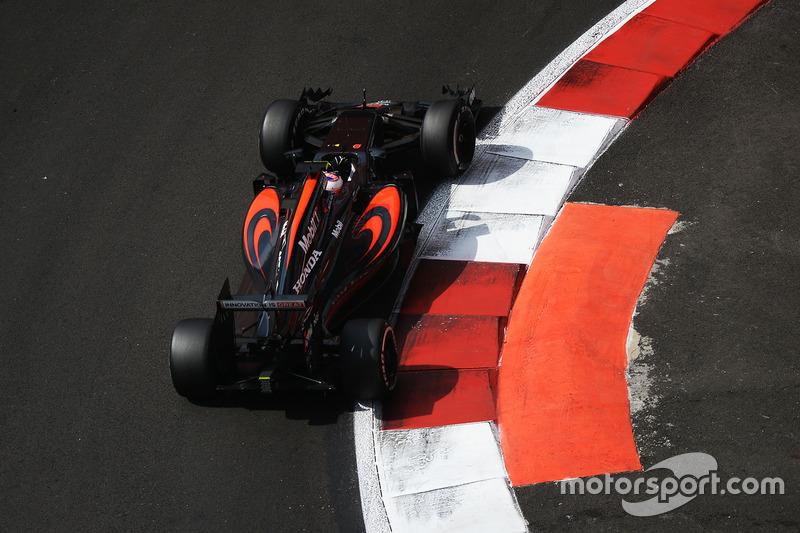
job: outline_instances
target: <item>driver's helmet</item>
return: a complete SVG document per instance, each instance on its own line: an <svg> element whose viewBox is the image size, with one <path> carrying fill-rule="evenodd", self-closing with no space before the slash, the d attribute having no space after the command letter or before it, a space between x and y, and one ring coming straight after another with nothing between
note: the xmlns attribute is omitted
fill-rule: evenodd
<svg viewBox="0 0 800 533"><path fill-rule="evenodd" d="M326 190L335 194L340 191L343 185L343 181L341 177L337 172L327 171L323 171L323 174L326 179Z"/></svg>

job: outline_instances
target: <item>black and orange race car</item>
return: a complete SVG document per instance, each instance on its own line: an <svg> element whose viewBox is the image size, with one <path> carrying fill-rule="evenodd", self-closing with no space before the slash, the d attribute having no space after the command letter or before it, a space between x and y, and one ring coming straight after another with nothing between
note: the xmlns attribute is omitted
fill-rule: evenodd
<svg viewBox="0 0 800 533"><path fill-rule="evenodd" d="M411 260L418 234L415 172L452 178L470 166L476 145L475 117L481 106L473 91L443 89L449 98L432 102L414 102L336 103L325 101L331 90L304 90L299 100L276 100L266 110L259 137L261 159L269 172L253 180L254 198L244 220L241 249L248 274L237 295L232 295L227 279L218 298L215 319L197 318L179 321L173 332L169 366L176 392L192 400L206 399L219 391L256 389L266 393L295 388L329 390L340 389L357 400L381 398L394 388L399 357L388 315L371 317L370 297Z"/></svg>

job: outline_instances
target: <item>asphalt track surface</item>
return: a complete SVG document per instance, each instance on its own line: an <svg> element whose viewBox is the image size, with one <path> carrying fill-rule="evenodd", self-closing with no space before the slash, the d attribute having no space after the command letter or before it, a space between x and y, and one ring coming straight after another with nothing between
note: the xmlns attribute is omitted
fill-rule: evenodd
<svg viewBox="0 0 800 533"><path fill-rule="evenodd" d="M353 452L350 404L336 395L240 399L205 407L186 402L172 391L166 360L171 329L180 318L211 315L217 290L226 276L237 281L242 272L238 235L250 197L250 180L261 171L255 142L264 107L273 99L296 96L303 86L332 86L338 99L359 101L363 86L371 98L436 99L441 83L476 84L490 112L501 106L556 55L620 2L510 2L486 11L479 2L437 5L348 3L346 11L328 3L262 7L246 3L97 4L25 3L0 3L2 125L0 132L1 293L5 302L0 330L0 529L116 529L350 531L362 528ZM797 529L800 479L797 298L800 226L796 223L798 96L794 80L800 79L799 9L787 0L776 0L709 51L643 113L592 169L571 200L662 207L680 211L685 230L668 237L659 259L668 259L635 319L636 329L653 340L653 394L659 402L633 420L644 467L681 452L703 451L717 457L721 475L785 478L787 495L702 498L658 519L626 517L616 496L561 496L553 483L516 490L531 528L636 529L640 528Z"/></svg>

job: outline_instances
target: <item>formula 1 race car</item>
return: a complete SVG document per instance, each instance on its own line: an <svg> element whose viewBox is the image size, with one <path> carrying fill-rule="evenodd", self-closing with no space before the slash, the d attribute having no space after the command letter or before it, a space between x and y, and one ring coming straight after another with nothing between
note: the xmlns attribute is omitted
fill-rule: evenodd
<svg viewBox="0 0 800 533"><path fill-rule="evenodd" d="M381 398L394 388L399 358L394 333L385 316L363 316L366 302L413 253L419 231L413 160L433 176L452 177L464 172L472 161L476 139L475 117L481 106L473 91L445 90L451 98L432 102L412 102L334 103L325 100L331 91L304 90L299 100L276 100L267 108L260 132L260 158L269 172L253 180L255 197L244 219L242 250L249 281L233 296L227 279L219 296L215 319L196 318L179 321L173 332L170 354L170 370L176 392L192 400L205 399L223 390L259 390L266 393L290 389L341 390L358 400Z"/></svg>

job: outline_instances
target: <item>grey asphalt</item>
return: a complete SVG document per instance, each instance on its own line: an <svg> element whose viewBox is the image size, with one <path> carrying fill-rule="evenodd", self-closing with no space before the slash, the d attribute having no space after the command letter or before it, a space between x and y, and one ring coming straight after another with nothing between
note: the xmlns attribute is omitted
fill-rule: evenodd
<svg viewBox="0 0 800 533"><path fill-rule="evenodd" d="M295 3L263 6L248 2L101 3L21 2L0 2L0 295L0 530L174 530L359 531L362 527L352 444L350 403L334 395L234 400L210 407L189 404L173 392L166 363L170 333L179 318L212 315L216 293L226 276L236 281L242 274L238 237L251 192L250 180L261 171L255 139L263 110L272 99L297 96L304 86L334 87L334 98L358 101L365 86L370 98L436 99L441 83L475 84L490 111L499 107L562 50L620 1L478 3ZM516 489L520 503L533 529L655 530L797 530L800 478L797 303L800 239L796 205L800 9L790 0L776 0L711 50L656 99L590 171L572 200L669 208L679 211L683 229L667 238L659 257L663 265L635 319L636 330L652 340L653 353L640 360L650 366L653 403L633 419L644 467L679 453L702 451L717 457L721 476L784 477L787 495L701 497L659 518L633 518L621 511L618 496L561 496L554 483Z"/></svg>
<svg viewBox="0 0 800 533"><path fill-rule="evenodd" d="M488 108L499 108L550 60L620 2L515 1L489 7L480 2L444 3L305 2L299 3L208 2L5 2L0 3L0 302L0 530L177 530L358 531L362 526L354 459L350 405L338 397L247 398L212 407L189 404L173 392L166 363L170 333L180 318L213 315L215 297L226 276L236 282L243 272L238 233L251 193L250 180L261 172L256 142L262 112L273 99L297 97L304 86L333 86L335 99L359 101L364 87L370 99L436 99L442 84L476 85Z"/></svg>

